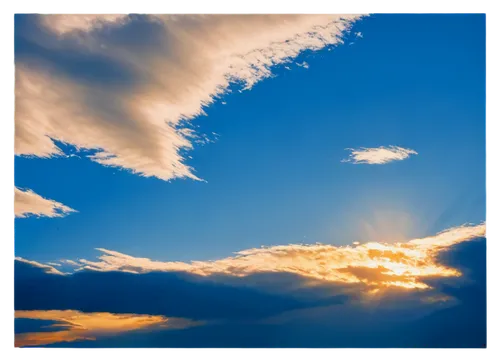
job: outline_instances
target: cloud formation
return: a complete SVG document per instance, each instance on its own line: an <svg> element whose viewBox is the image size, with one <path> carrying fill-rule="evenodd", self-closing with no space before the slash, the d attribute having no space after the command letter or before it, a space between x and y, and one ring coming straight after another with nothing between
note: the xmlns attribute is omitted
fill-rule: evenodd
<svg viewBox="0 0 500 358"><path fill-rule="evenodd" d="M238 252L235 256L213 261L171 262L154 261L147 258L139 258L114 251L100 248L102 254L97 262L84 259L78 260L82 266L75 270L116 271L131 273L166 272L184 272L206 277L223 274L228 276L243 277L260 273L285 273L294 274L318 281L342 284L362 284L367 286L366 293L372 293L388 287L399 287L407 289L426 289L431 287L424 279L435 277L457 277L461 275L460 271L439 263L437 257L444 250L453 245L485 236L486 224L465 225L448 229L434 236L397 243L389 243L369 242L353 246L336 246L323 244L307 245L288 245L254 248Z"/></svg>
<svg viewBox="0 0 500 358"><path fill-rule="evenodd" d="M88 347L348 347L484 347L486 340L486 239L472 239L478 232L463 228L435 235L435 241L452 245L439 250L434 263L463 273L463 277L451 276L431 276L422 278L430 287L426 289L406 289L396 286L366 297L363 293L369 286L361 283L340 284L332 281L319 281L303 276L286 273L258 273L243 277L224 275L202 276L177 272L153 272L138 274L117 271L107 272L85 270L66 275L49 274L36 265L18 260L15 267L15 285L16 333L35 333L23 339L27 343L56 346ZM145 328L128 331L119 329L104 329L101 335L95 334L96 341L88 339L91 335L70 326L61 328L71 333L61 333L52 342L46 330L54 331L57 327L34 327L31 319L21 319L19 311L25 311L24 317L38 319L47 326L45 319L53 319L66 325L65 318L97 333L96 326L102 324L104 328L120 324L119 316L140 316L169 317L185 317L187 322L203 322L204 324L183 329L156 329L156 319L145 318ZM63 342L77 335L79 341ZM113 317L94 317L101 314ZM440 240L454 236L453 240Z"/></svg>
<svg viewBox="0 0 500 358"><path fill-rule="evenodd" d="M44 198L28 189L23 191L15 186L15 199L14 203L15 207L15 218L25 218L31 216L41 216L54 218L55 217L63 217L71 213L77 211L56 201Z"/></svg>
<svg viewBox="0 0 500 358"><path fill-rule="evenodd" d="M35 156L46 158L61 155L62 151L53 140L73 145L79 149L92 150L87 156L103 165L125 168L139 175L167 180L184 177L198 180L192 168L185 164L181 151L193 148L191 133L185 127L187 121L204 113L202 109L229 91L230 84L237 83L247 90L264 78L270 77L272 67L290 61L306 50L316 51L342 42L342 36L360 16L354 15L205 15L129 15L21 15L16 18L16 120L15 151L17 155Z"/></svg>
<svg viewBox="0 0 500 358"><path fill-rule="evenodd" d="M342 162L357 164L385 164L394 161L398 161L406 159L411 155L417 155L418 153L412 149L408 149L396 146L390 146L386 147L382 146L377 148L366 148L362 147L357 149L347 148L351 153L347 159L342 160Z"/></svg>
<svg viewBox="0 0 500 358"><path fill-rule="evenodd" d="M48 310L46 311L35 310L31 311L15 311L15 318L22 319L53 321L59 322L48 327L56 330L41 332L34 332L20 333L15 335L15 347L32 346L38 346L62 342L70 342L82 340L94 340L98 337L112 336L128 332L140 330L163 329L182 329L201 324L201 322L196 322L180 318L169 318L162 316L143 315L131 314L116 314L105 312L87 313L71 310Z"/></svg>

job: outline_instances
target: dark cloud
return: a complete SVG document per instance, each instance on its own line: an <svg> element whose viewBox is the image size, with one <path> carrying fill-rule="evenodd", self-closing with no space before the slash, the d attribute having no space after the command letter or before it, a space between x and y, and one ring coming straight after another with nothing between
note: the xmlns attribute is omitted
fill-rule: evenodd
<svg viewBox="0 0 500 358"><path fill-rule="evenodd" d="M87 271L65 276L44 273L41 269L24 262L16 262L15 299L16 309L74 309L86 312L102 311L156 314L208 320L208 324L176 331L158 330L147 332L138 331L91 341L56 343L57 347L320 347L484 347L486 343L486 241L481 239L452 246L438 257L439 263L462 270L463 277L428 279L434 289L425 291L392 288L370 301L364 301L355 293L361 286L339 287L319 284L291 274L262 273L245 278L227 277L220 274L209 279L180 273L164 273L131 274L120 272L97 272Z"/></svg>
<svg viewBox="0 0 500 358"><path fill-rule="evenodd" d="M148 314L199 319L228 319L232 320L261 318L278 314L286 311L322 305L340 304L345 301L344 295L318 299L313 298L301 299L283 294L273 294L247 287L237 287L218 282L203 280L190 275L170 272L156 272L144 274L134 274L123 272L108 272L84 271L66 276L47 274L40 269L27 263L16 261L15 272L15 310L62 310L69 309L87 312L102 312Z"/></svg>

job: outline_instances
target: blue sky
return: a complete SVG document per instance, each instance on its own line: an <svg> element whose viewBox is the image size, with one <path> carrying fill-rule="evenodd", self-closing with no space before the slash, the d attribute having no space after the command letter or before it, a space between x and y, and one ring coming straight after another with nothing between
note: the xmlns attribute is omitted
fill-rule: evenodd
<svg viewBox="0 0 500 358"><path fill-rule="evenodd" d="M104 20L101 14L69 26L65 19L76 14L14 14L17 88L14 179L17 187L64 205L68 215L59 218L42 203L22 199L24 218L15 219L15 255L26 260L19 267L20 280L57 282L76 280L87 286L92 275L117 275L116 281L139 280L152 290L152 285L180 279L169 271L195 275L185 281L213 299L213 311L223 310L231 294L243 301L254 294L263 309L254 314L261 319L290 314L292 323L272 325L273 334L263 335L270 326L238 317L238 305L219 317L206 317L200 312L143 312L136 306L126 306L100 302L73 296L18 299L22 310L51 310L68 309L93 312L160 314L197 320L217 320L220 332L248 332L248 344L288 346L296 341L308 347L331 348L340 344L318 334L305 335L298 327L304 323L290 312L328 307L336 309L352 301L351 290L311 292L307 301L298 292L269 292L253 275L269 275L279 288L285 280L272 274L293 274L297 283L305 279L296 271L282 267L300 266L300 254L293 265L276 266L260 260L277 260L273 253L257 254L250 268L237 266L246 274L233 276L209 265L159 269L147 264L117 262L122 254L166 263L219 260L253 248L322 243L340 252L342 247L363 250L364 244L408 242L471 222L474 233L459 231L464 238L442 246L449 255L460 254L460 245L472 245L486 256L483 241L461 244L482 235L487 212L487 16L481 13L379 13L359 18L353 17L341 33L322 17L310 15L294 27L264 18L261 31L279 26L276 35L247 37L253 20L247 16L248 28L231 20L195 21L185 17L171 23L148 19L146 15ZM407 326L409 337L400 342L409 346L431 341L418 336L416 327L434 325L438 315L453 319L450 309L463 313L471 302L484 305L486 289L480 263L462 263L474 276L454 279L467 281L484 295L466 296L435 284L408 292L387 292L379 298L391 313L374 312L370 319L388 335ZM425 301L428 292L440 294L451 307L392 307L387 297L406 295ZM356 153L369 152L387 156L382 147L395 150L397 159L382 164L356 163ZM190 342L194 336L206 336L210 323L173 332L175 342ZM112 340L59 342L63 347L125 344L124 335ZM188 42L206 30L207 48L196 42L192 55L179 39ZM319 46L309 36L296 37L318 24L325 43ZM101 151L116 155L113 167L87 157ZM390 317L422 308L422 317L394 323ZM161 342L157 332L145 334L139 341L147 348ZM484 340L483 321L477 318L478 334L467 341L474 345ZM328 322L309 322L311 330L342 329ZM156 114L144 111L139 121L134 103L150 103ZM366 308L349 304L351 317L366 317ZM370 340L346 343L344 348L370 348ZM248 47L232 49L216 36L238 44L248 40ZM219 280L231 282L234 292L221 291ZM430 344L456 344L451 335ZM139 49L148 68L137 70ZM235 62L226 71L217 55ZM44 96L32 88L51 82ZM371 334L367 327L349 327L361 335ZM57 260L75 260L79 271L70 273L74 267ZM219 74L230 73L237 82L225 82ZM195 77L200 66L206 66L207 77ZM129 266L142 272L138 275L123 273ZM342 44L325 33L343 35ZM140 32L156 34L141 42ZM29 265L46 271L42 274L27 270ZM50 261L53 267L65 275L50 274ZM174 127L162 128L161 116ZM107 259L96 248L111 250ZM158 26L166 30L165 39L158 35ZM289 50L292 56L282 55L276 48ZM446 282L458 274L442 274ZM243 338L234 339L232 344L246 344ZM275 66L267 66L265 60L271 58ZM201 277L214 283L197 283ZM175 163L166 169L159 163ZM202 116L197 108L205 102ZM226 90L217 94L217 86Z"/></svg>

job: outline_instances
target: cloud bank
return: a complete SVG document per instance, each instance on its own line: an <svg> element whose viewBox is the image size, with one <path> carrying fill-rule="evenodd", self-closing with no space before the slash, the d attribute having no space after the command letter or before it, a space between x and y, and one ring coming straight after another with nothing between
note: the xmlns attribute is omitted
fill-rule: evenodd
<svg viewBox="0 0 500 358"><path fill-rule="evenodd" d="M365 293L375 293L382 289L393 287L409 289L427 289L431 287L426 279L438 277L460 277L461 272L453 268L440 264L438 258L440 254L451 246L485 236L486 224L465 225L448 229L434 236L397 243L389 243L369 242L353 246L338 246L324 244L304 245L286 245L256 248L240 251L234 256L213 261L169 262L156 261L146 258L139 258L114 251L100 248L102 254L97 261L81 259L77 262L70 260L62 260L63 263L69 263L74 271L124 272L134 274L157 272L182 272L204 277L223 275L230 277L244 277L261 273L282 273L296 275L321 282L344 284L361 284L366 287Z"/></svg>
<svg viewBox="0 0 500 358"><path fill-rule="evenodd" d="M178 178L198 179L192 168L185 164L182 151L191 149L193 132L186 127L187 121L202 114L204 108L229 91L230 84L238 84L247 90L264 78L270 77L273 66L289 62L305 50L317 51L327 46L341 44L342 36L360 16L354 15L181 15L18 15L16 19L16 119L15 154L48 158L63 154L53 139L91 152L87 157L103 165L124 168L139 175L167 180Z"/></svg>
<svg viewBox="0 0 500 358"><path fill-rule="evenodd" d="M418 153L411 149L406 149L401 147L395 146L390 146L386 147L382 146L377 148L366 148L362 147L357 149L347 148L351 153L347 159L342 160L342 162L357 164L385 164L394 161L398 161L406 159L410 157L410 155L417 155Z"/></svg>
<svg viewBox="0 0 500 358"><path fill-rule="evenodd" d="M15 218L25 218L30 216L47 217L63 217L71 213L77 211L56 201L44 198L28 189L24 191L16 187L15 190L15 199L14 203L15 207Z"/></svg>
<svg viewBox="0 0 500 358"><path fill-rule="evenodd" d="M460 271L438 264L437 257L440 252L453 245L485 236L486 224L473 226L465 225L449 229L431 237L411 240L407 242L390 244L386 243L370 242L354 246L337 246L321 244L309 245L288 245L254 248L238 252L235 256L213 261L171 262L154 261L147 258L139 258L102 248L97 250L103 252L98 261L78 260L82 266L77 270L118 271L133 273L141 273L158 271L183 272L204 276L220 274L242 277L257 273L270 272L295 274L317 280L344 284L355 283L365 284L373 292L386 287L401 287L409 289L422 288L430 288L424 279L431 277L456 277L461 275Z"/></svg>
<svg viewBox="0 0 500 358"><path fill-rule="evenodd" d="M487 241L483 238L487 233L486 224L453 228L430 237L397 244L370 243L361 248L324 246L252 249L235 257L211 262L195 263L156 262L109 252L90 269L81 269L91 264L83 260L62 263L61 270L78 267L72 274L53 274L32 262L17 260L14 265L14 312L24 311L23 315L16 315L16 335L27 334L24 342L28 345L44 341L49 347L79 349L273 349L385 349L396 347L404 349L480 349L486 340ZM186 326L181 330L166 329L154 324L162 319L146 319L146 329L131 331L115 328L99 333L86 321L97 322L98 311L103 317L123 315L165 317L181 317ZM63 323L61 317L83 325L88 332L60 326L61 331L72 331L55 335L45 333L47 329L29 327L26 318L49 319L46 312L62 312L70 310L71 319L56 313L50 316ZM38 342L33 334L43 333ZM29 292L37 292L36 298L30 296Z"/></svg>

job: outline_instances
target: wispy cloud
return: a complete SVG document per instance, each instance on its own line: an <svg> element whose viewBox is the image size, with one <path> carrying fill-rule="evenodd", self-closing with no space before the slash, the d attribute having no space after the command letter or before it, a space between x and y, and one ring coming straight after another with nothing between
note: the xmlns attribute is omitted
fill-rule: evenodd
<svg viewBox="0 0 500 358"><path fill-rule="evenodd" d="M370 291L387 287L401 287L409 289L430 287L424 280L430 277L456 277L462 274L455 269L440 264L437 259L438 253L453 245L485 236L486 224L481 224L476 226L466 225L452 228L430 237L395 243L371 242L349 246L337 246L321 244L309 245L288 245L254 248L238 252L235 256L213 261L171 262L154 261L147 258L139 258L114 251L100 248L102 254L97 261L81 259L79 261L83 266L75 270L118 271L133 273L144 273L158 271L186 272L202 276L208 276L220 274L231 276L242 277L253 274L267 272L290 273L325 282L345 284L358 283L366 285Z"/></svg>
<svg viewBox="0 0 500 358"><path fill-rule="evenodd" d="M307 69L309 68L309 64L308 63L304 61L305 62L299 63L296 64L300 67L304 67L303 68Z"/></svg>
<svg viewBox="0 0 500 358"><path fill-rule="evenodd" d="M16 257L15 260L22 262L41 269L46 273L50 274L63 275L65 275L64 274L54 267L48 264L43 264L36 261L27 260L21 257Z"/></svg>
<svg viewBox="0 0 500 358"><path fill-rule="evenodd" d="M101 28L107 24L120 24L125 22L129 18L127 13L123 12L107 13L85 13L77 12L72 14L64 13L59 13L41 14L41 23L44 27L58 35L63 35L75 31L83 31L87 32L96 29Z"/></svg>
<svg viewBox="0 0 500 358"><path fill-rule="evenodd" d="M351 148L347 148L351 153L347 159L341 161L355 164L385 164L393 161L397 161L407 159L411 155L417 155L418 153L412 149L408 149L396 146L390 146L386 147L382 146L377 148L365 148L363 147L355 149Z"/></svg>
<svg viewBox="0 0 500 358"><path fill-rule="evenodd" d="M41 332L33 332L16 334L15 339L15 344L17 347L30 346L37 346L63 342L70 342L84 340L94 340L99 337L113 336L127 332L149 329L182 329L201 324L202 323L180 318L169 318L162 316L131 314L117 314L105 312L87 313L70 310L49 310L45 311L37 310L31 311L15 311L15 318L30 319L60 322L49 327L57 330Z"/></svg>
<svg viewBox="0 0 500 358"><path fill-rule="evenodd" d="M44 157L61 156L61 149L54 143L53 139L84 149L97 150L96 154L88 154L91 159L103 165L121 167L143 176L152 176L165 180L184 177L198 179L192 168L185 164L181 150L193 148L192 139L182 130L185 121L203 114L203 108L227 93L230 83L239 83L247 90L261 80L270 76L273 66L289 62L305 49L314 51L342 42L342 36L360 16L354 15L264 15L260 16L136 15L127 16L111 15L25 15L25 20L16 29L16 35L24 38L26 45L22 54L16 55L16 125L15 154Z"/></svg>
<svg viewBox="0 0 500 358"><path fill-rule="evenodd" d="M63 217L71 213L77 211L56 201L44 198L41 196L28 189L23 191L15 186L15 217L20 218L24 218L31 216L59 217Z"/></svg>

